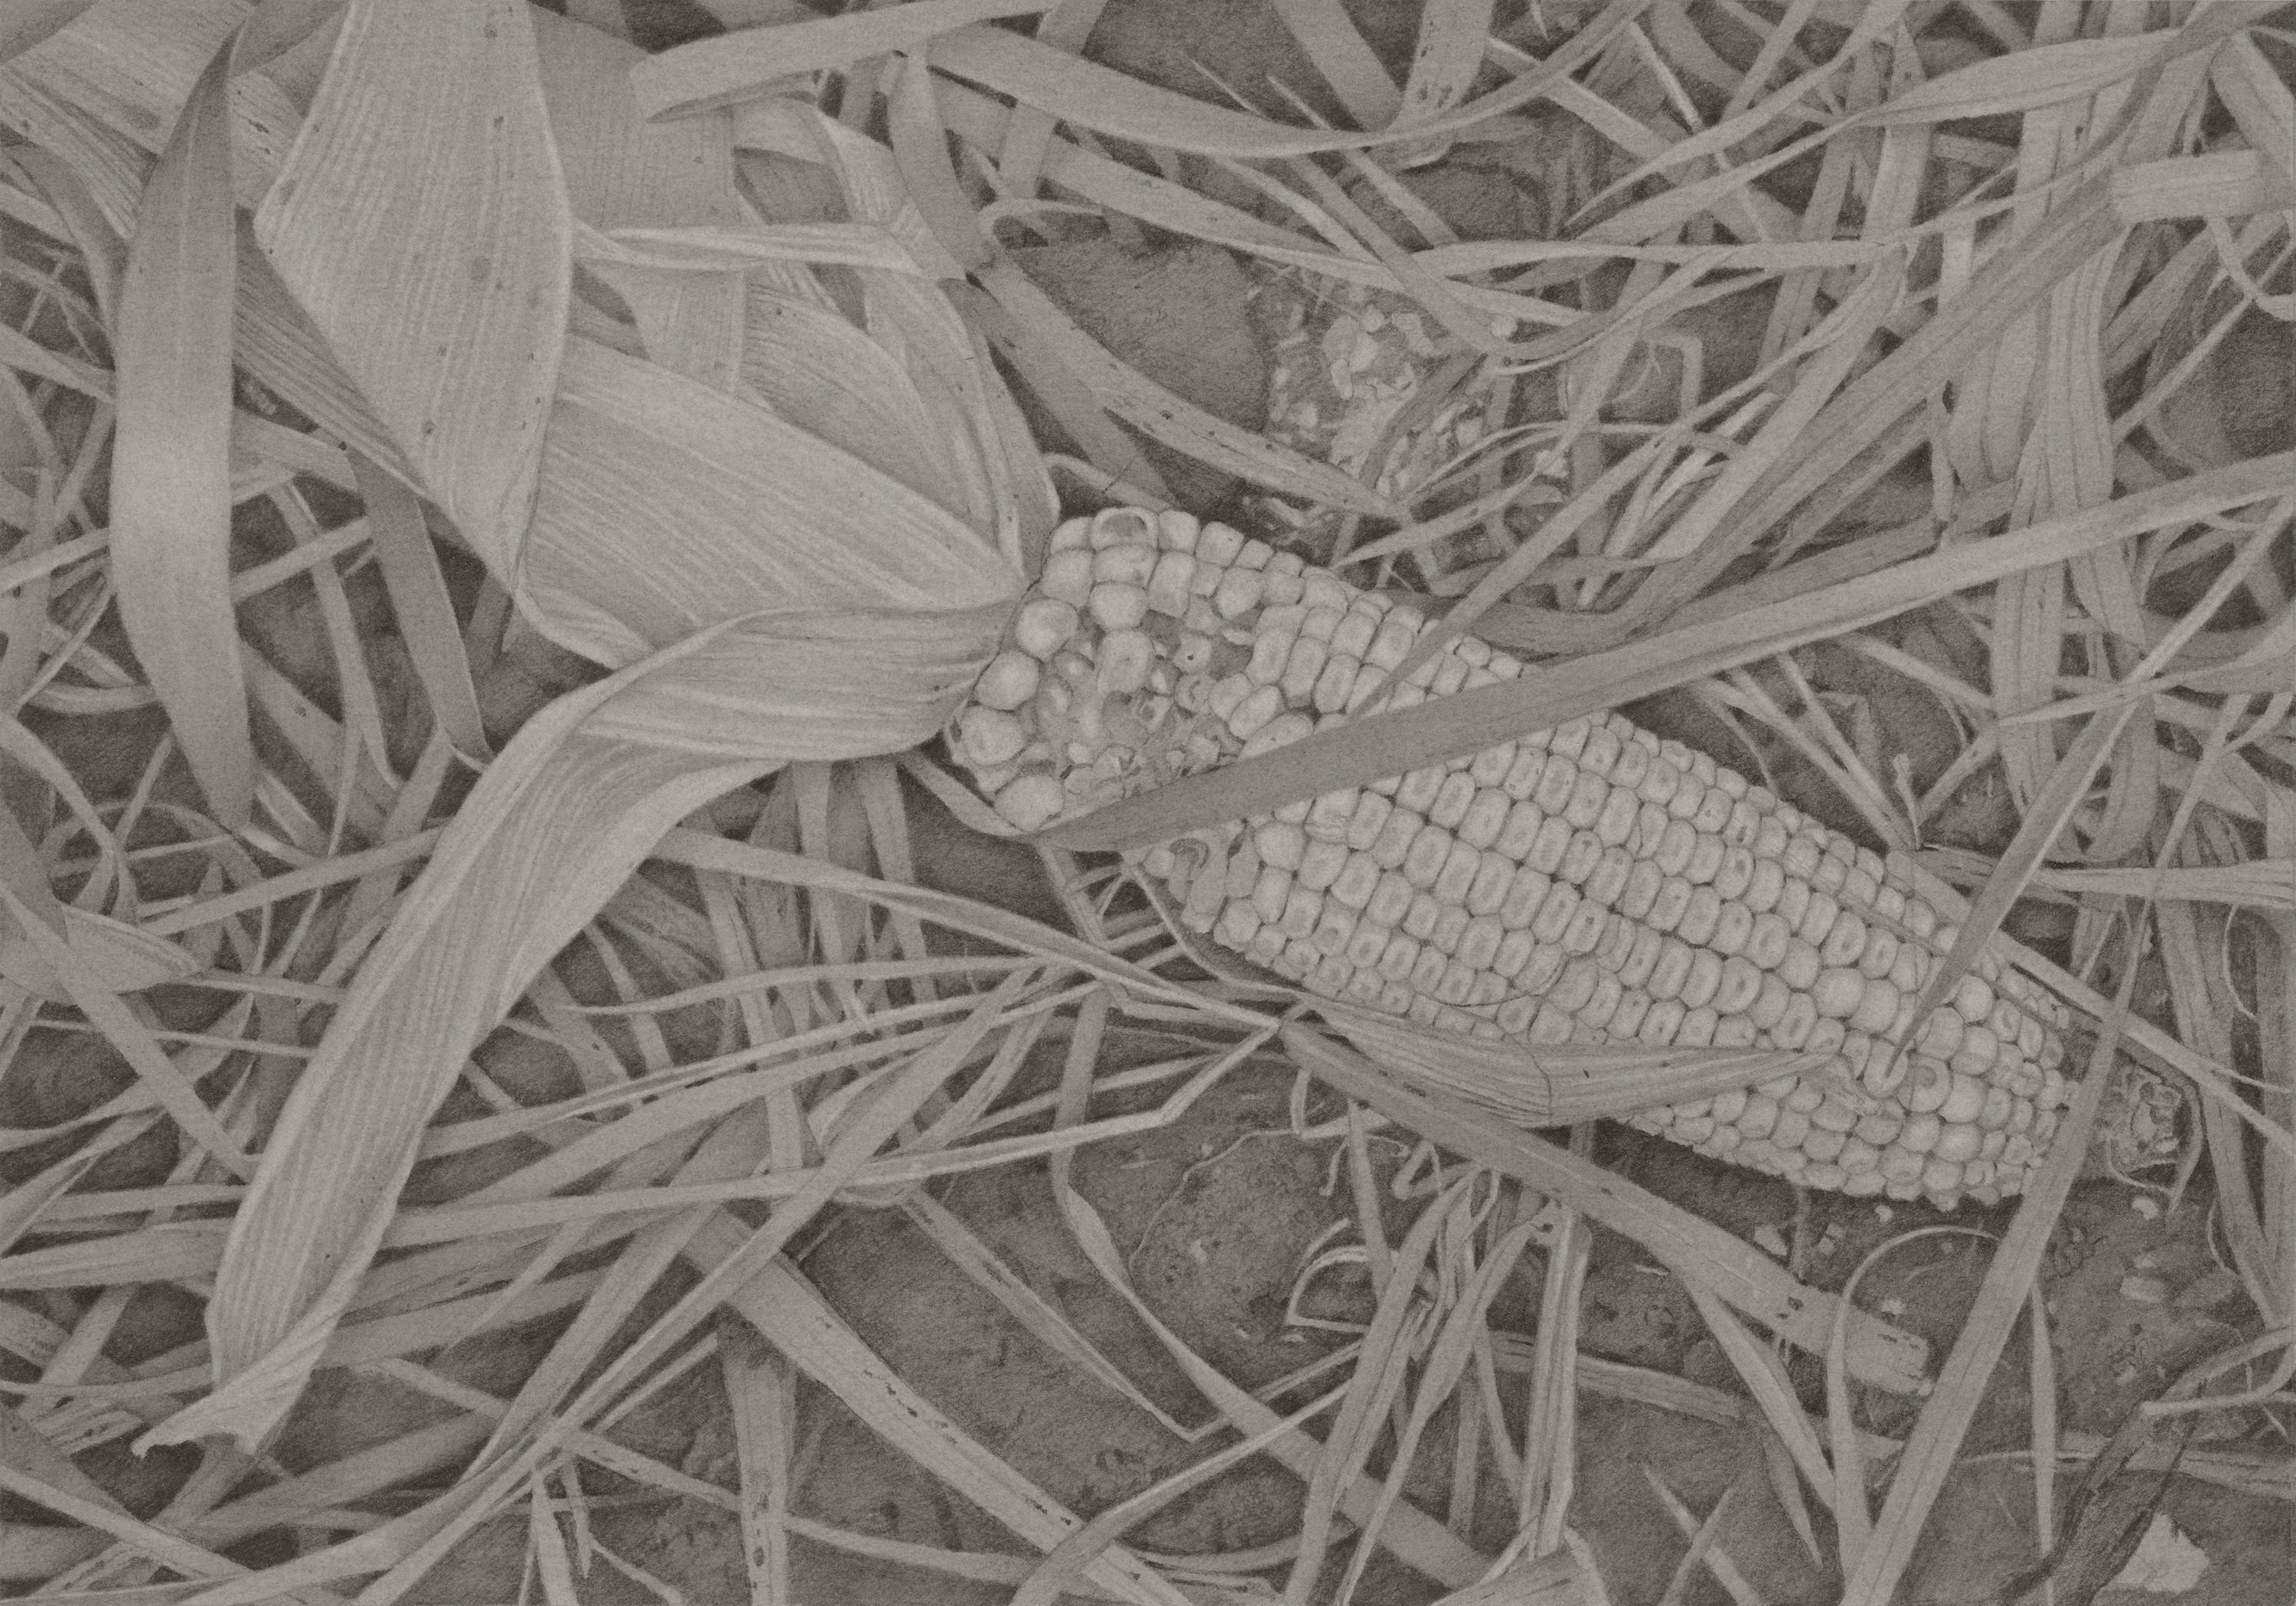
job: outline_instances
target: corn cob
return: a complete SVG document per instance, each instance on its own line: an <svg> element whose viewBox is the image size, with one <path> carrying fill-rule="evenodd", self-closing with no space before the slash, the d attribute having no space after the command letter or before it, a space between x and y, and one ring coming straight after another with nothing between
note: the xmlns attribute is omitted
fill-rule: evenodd
<svg viewBox="0 0 2296 1606"><path fill-rule="evenodd" d="M2022 1190L2049 1143L2070 1091L2062 1075L2063 1007L1988 953L1925 1021L1912 1020L1919 992L1957 930L1870 852L1701 754L1607 715L1578 720L1472 755L1193 835L1132 856L1135 872L1164 884L1186 927L1305 988L1440 1028L1529 1044L1629 1041L1659 1046L1767 1047L1832 1057L1823 1071L1635 1115L1631 1124L1726 1161L1857 1196L1992 1203ZM1362 707L1426 628L1421 614L1215 523L1119 507L1059 527L1041 580L949 729L950 748L1006 821L1028 831L1190 773L1283 746ZM1392 689L1390 707L1517 676L1519 661L1463 637Z"/></svg>

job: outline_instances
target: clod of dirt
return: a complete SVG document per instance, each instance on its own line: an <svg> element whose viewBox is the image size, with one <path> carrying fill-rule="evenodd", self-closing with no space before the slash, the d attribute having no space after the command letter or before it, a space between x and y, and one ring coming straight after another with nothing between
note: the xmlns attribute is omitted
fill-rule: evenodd
<svg viewBox="0 0 2296 1606"><path fill-rule="evenodd" d="M1014 261L1091 337L1152 381L1229 423L1257 430L1265 419L1267 369L1245 306L1250 284L1229 252L1199 243L1139 252L1105 238L1013 251ZM1150 441L1144 452L1180 506L1201 510L1215 508L1232 494L1237 482L1231 476Z"/></svg>
<svg viewBox="0 0 2296 1606"><path fill-rule="evenodd" d="M697 0L620 0L631 39L644 50L656 52L725 32L726 23Z"/></svg>
<svg viewBox="0 0 2296 1606"><path fill-rule="evenodd" d="M2262 456L2296 448L2296 327L2251 307L2211 351L2198 387L2214 400L2226 435L2241 457Z"/></svg>
<svg viewBox="0 0 2296 1606"><path fill-rule="evenodd" d="M1394 177L1463 241L1538 238L1540 223L1531 198L1508 169L1456 158L1432 167L1405 171ZM1350 186L1350 195L1390 237L1407 244L1418 242L1422 232L1366 184Z"/></svg>

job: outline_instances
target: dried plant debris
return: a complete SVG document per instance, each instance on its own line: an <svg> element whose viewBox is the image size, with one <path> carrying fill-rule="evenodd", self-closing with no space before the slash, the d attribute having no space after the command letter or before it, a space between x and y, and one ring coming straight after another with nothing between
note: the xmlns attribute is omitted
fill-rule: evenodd
<svg viewBox="0 0 2296 1606"><path fill-rule="evenodd" d="M1292 0L1251 4L350 0L339 6L34 4L0 28L0 1592L65 1599L1393 1603L2286 1598L2296 903L2290 640L2296 43L2284 7Z"/></svg>

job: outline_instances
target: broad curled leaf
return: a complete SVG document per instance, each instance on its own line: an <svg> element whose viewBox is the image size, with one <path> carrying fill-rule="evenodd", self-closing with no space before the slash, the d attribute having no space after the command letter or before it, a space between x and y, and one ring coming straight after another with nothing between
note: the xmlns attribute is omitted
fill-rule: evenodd
<svg viewBox="0 0 2296 1606"><path fill-rule="evenodd" d="M702 632L546 707L521 730L462 807L350 987L289 1099L233 1223L206 1318L218 1386L148 1436L160 1444L223 1433L252 1448L270 1436L298 1396L381 1248L426 1127L479 1038L504 1015L545 963L603 907L676 821L713 797L793 758L845 757L907 747L931 733L1002 628L1002 610L981 610L964 627L937 633L897 612L823 622L761 616Z"/></svg>
<svg viewBox="0 0 2296 1606"><path fill-rule="evenodd" d="M1018 597L1023 583L983 538L937 503L774 413L660 367L579 339L570 343L545 453L545 469L519 595L537 628L564 646L603 663L623 665L702 628L746 614L840 611L939 613L996 605Z"/></svg>
<svg viewBox="0 0 2296 1606"><path fill-rule="evenodd" d="M570 296L570 213L542 93L532 21L518 0L350 0L332 62L277 181L255 218L260 244L389 430L421 482L499 575L512 573L530 511Z"/></svg>

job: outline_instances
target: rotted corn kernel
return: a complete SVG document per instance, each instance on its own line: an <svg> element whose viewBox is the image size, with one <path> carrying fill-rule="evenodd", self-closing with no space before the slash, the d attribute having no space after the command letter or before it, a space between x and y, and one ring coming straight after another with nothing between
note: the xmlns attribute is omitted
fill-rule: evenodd
<svg viewBox="0 0 2296 1606"><path fill-rule="evenodd" d="M1874 856L1701 754L1607 714L1572 721L1472 756L1205 832L1135 855L1134 869L1167 885L1183 925L1308 989L1434 1025L1538 1044L1582 1041L1776 1048L1831 1057L1819 1074L1636 1116L1636 1124L1737 1164L1861 1196L1992 1202L2025 1188L2070 1094L2060 1071L2064 1009L1989 954L1925 1020L1912 1018L1921 984L1958 931ZM1119 507L1061 526L1041 581L951 729L950 745L1013 826L1029 830L1341 723L1381 689L1426 628L1423 615L1216 523ZM1463 638L1390 691L1394 706L1520 674L1517 660Z"/></svg>

